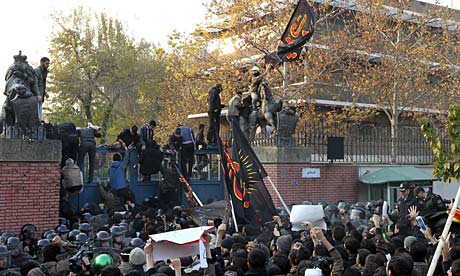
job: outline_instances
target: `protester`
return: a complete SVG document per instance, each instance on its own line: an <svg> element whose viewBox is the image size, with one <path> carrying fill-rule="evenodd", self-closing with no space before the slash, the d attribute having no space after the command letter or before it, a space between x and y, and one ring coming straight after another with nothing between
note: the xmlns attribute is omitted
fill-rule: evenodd
<svg viewBox="0 0 460 276"><path fill-rule="evenodd" d="M70 158L68 158L65 163L65 165L61 170L61 184L63 188L67 191L71 193L79 192L82 190L83 186L83 176L80 170L80 168L73 162L75 161Z"/></svg>
<svg viewBox="0 0 460 276"><path fill-rule="evenodd" d="M123 146L125 150L123 160L119 153L114 154L112 164L110 165L109 172L110 185L114 192L116 194L124 200L124 202L131 200L129 189L126 180L125 171L129 163L129 152L127 146L123 142Z"/></svg>
<svg viewBox="0 0 460 276"><path fill-rule="evenodd" d="M139 139L141 146L141 150L145 150L147 141L153 141L154 133L154 128L155 128L157 124L155 120L151 120L148 124L144 124L141 128L140 130Z"/></svg>
<svg viewBox="0 0 460 276"><path fill-rule="evenodd" d="M218 138L220 131L220 118L222 107L224 107L221 102L220 94L222 90L222 84L217 84L209 91L208 98L208 110L207 110L209 122L209 127L207 137L208 144L217 144Z"/></svg>
<svg viewBox="0 0 460 276"><path fill-rule="evenodd" d="M181 172L184 177L189 180L192 174L192 170L194 162L194 152L196 147L195 140L195 136L192 129L181 124L178 128L179 128L181 132L181 145L179 157L180 167Z"/></svg>
<svg viewBox="0 0 460 276"><path fill-rule="evenodd" d="M78 136L80 140L80 143L78 151L78 159L77 163L79 167L82 172L84 171L84 161L87 153L89 157L89 171L87 180L88 184L93 182L94 172L94 165L96 153L96 137L101 137L101 134L99 132L100 128L88 122L88 127L84 128L77 129Z"/></svg>
<svg viewBox="0 0 460 276"><path fill-rule="evenodd" d="M139 157L140 170L139 171L143 177L143 181L150 181L151 175L159 173L164 155L159 146L155 141L148 141L146 145L146 150L142 151Z"/></svg>
<svg viewBox="0 0 460 276"><path fill-rule="evenodd" d="M194 169L198 175L201 175L202 171L209 163L209 159L207 154L202 154L204 153L198 154L197 152L196 157L196 164L194 168ZM199 124L198 132L196 136L196 148L199 150L206 150L207 148L207 143L205 142L204 131L205 127L204 124Z"/></svg>
<svg viewBox="0 0 460 276"><path fill-rule="evenodd" d="M34 70L36 77L38 90L37 93L38 104L39 120L41 121L43 118L43 104L47 96L46 89L47 76L49 71L48 71L50 64L50 59L46 57L42 57L40 60L40 66L34 69Z"/></svg>

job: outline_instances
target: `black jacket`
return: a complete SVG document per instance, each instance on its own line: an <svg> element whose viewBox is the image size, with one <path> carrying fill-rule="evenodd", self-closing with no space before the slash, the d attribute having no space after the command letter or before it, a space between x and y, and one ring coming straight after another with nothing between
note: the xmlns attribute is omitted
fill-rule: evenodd
<svg viewBox="0 0 460 276"><path fill-rule="evenodd" d="M219 114L221 113L222 106L221 102L220 93L220 89L216 87L214 87L209 91L208 98L208 112Z"/></svg>
<svg viewBox="0 0 460 276"><path fill-rule="evenodd" d="M267 270L264 268L250 268L245 274L245 276L268 276Z"/></svg>
<svg viewBox="0 0 460 276"><path fill-rule="evenodd" d="M401 197L401 198L398 199L398 206L399 214L398 219L405 218L406 220L409 213L408 209L412 206L416 206L418 210L420 210L420 206L413 192L411 191L405 199Z"/></svg>
<svg viewBox="0 0 460 276"><path fill-rule="evenodd" d="M422 209L420 214L425 217L427 214L434 213L447 210L446 209L446 207L441 196L429 192L424 200L420 201L420 202Z"/></svg>
<svg viewBox="0 0 460 276"><path fill-rule="evenodd" d="M154 147L147 147L141 154L139 160L140 165L141 163L140 170L140 171L143 175L147 175L156 174L160 171L163 158L163 154L157 146L152 146Z"/></svg>

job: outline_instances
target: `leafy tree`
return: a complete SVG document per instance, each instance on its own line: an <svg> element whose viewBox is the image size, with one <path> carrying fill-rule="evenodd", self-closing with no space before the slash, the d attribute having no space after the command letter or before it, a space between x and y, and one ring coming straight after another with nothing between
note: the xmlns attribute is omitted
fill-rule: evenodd
<svg viewBox="0 0 460 276"><path fill-rule="evenodd" d="M446 127L448 136L448 142L438 133L443 130L445 127L437 128L433 120L428 117L424 117L420 119L420 123L423 134L433 153L434 158L433 167L434 165L433 175L438 178L447 183L451 182L451 180L460 180L460 105L454 104L450 106Z"/></svg>
<svg viewBox="0 0 460 276"><path fill-rule="evenodd" d="M287 99L314 99L317 94L325 93L338 100L343 100L343 93L349 102L364 102L374 104L375 110L365 110L353 107L322 113L318 120L359 120L373 114L377 111L386 116L391 127L391 158L393 163L397 162L397 144L399 127L405 117L435 110L445 110L451 98L456 96L460 84L458 76L459 52L459 33L450 31L455 26L450 19L453 14L444 8L432 6L421 13L407 12L413 9L411 1L386 1L360 0L355 3L353 9L348 9L321 4L314 4L318 19L314 34L303 61L290 64L289 83L303 82L303 85L290 86ZM208 5L211 21L204 30L210 31L206 35L220 40L230 38L238 42L237 50L228 59L227 63L236 67L241 65L243 57L253 57L249 63L261 62L263 54L275 50L293 8L284 1L270 0L252 0L244 1L222 0L214 0ZM215 59L208 58L206 63L200 64L201 69L214 67L221 68ZM272 74L269 76L271 84L280 86L283 79L281 74ZM307 106L303 114L310 116L318 113ZM192 58L191 62L197 65L196 60Z"/></svg>
<svg viewBox="0 0 460 276"><path fill-rule="evenodd" d="M126 31L120 21L106 16L104 13L93 15L79 7L69 15L58 14L53 18L57 28L52 34L50 49L51 57L53 61L53 74L50 81L51 103L47 117L56 122L71 121L81 126L89 121L102 127L102 144L106 141L108 136L114 136L123 128L127 128L129 124L145 122L158 115L160 107L157 103L163 74L165 68L163 60L156 54L156 49L153 45L142 40L137 41L127 35Z"/></svg>

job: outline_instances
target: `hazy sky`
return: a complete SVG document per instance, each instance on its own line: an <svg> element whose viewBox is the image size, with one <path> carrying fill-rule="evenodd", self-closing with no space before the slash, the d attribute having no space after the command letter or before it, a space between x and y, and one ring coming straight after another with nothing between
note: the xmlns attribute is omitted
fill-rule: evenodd
<svg viewBox="0 0 460 276"><path fill-rule="evenodd" d="M52 23L49 15L56 11L70 12L74 8L80 6L89 8L95 12L104 11L110 16L120 19L131 34L138 38L142 37L151 42L158 42L164 46L167 39L167 35L175 29L181 32L189 33L193 31L196 24L204 20L205 9L202 3L207 0L82 0L25 0L17 2L8 0L1 0L0 5L0 33L2 37L2 43L0 43L0 105L4 100L3 94L4 76L8 67L13 61L12 56L20 50L28 56L29 63L36 67L40 57L48 55L48 47L50 39L50 34L53 29ZM455 8L460 8L460 0L440 0L441 5L451 5ZM435 4L436 0L423 0ZM174 13L170 10L174 9Z"/></svg>
<svg viewBox="0 0 460 276"><path fill-rule="evenodd" d="M27 0L18 2L7 0L0 2L0 33L2 37L2 43L0 43L0 104L3 104L4 76L8 67L13 61L13 56L20 50L27 56L29 63L36 67L40 58L48 55L48 47L50 40L50 34L53 29L50 14L57 11L68 13L73 9L80 6L89 8L95 12L103 11L110 16L120 19L128 29L128 33L138 38L144 38L148 41L165 45L169 34L175 29L181 32L189 33L193 31L196 24L204 20L205 15L204 0L94 0Z"/></svg>

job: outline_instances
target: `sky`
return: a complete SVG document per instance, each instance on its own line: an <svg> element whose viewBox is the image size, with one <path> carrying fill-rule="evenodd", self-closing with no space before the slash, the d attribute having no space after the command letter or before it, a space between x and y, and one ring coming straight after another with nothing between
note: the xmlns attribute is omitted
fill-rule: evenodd
<svg viewBox="0 0 460 276"><path fill-rule="evenodd" d="M0 105L4 102L3 90L4 86L4 76L9 65L13 64L13 55L17 54L20 49L28 58L29 63L33 66L37 66L41 57L48 56L48 48L53 27L50 15L58 11L63 11L66 15L73 9L80 6L90 9L94 12L104 12L110 16L121 20L130 34L137 38L143 38L150 42L158 43L166 47L167 37L174 29L184 33L191 33L197 23L204 21L206 10L203 5L204 0L93 0L24 0L19 3L7 0L0 2L0 33L2 37L2 43L0 43Z"/></svg>
<svg viewBox="0 0 460 276"><path fill-rule="evenodd" d="M48 47L53 26L50 15L58 11L68 13L73 9L80 6L90 9L95 12L103 12L122 21L130 34L137 38L143 38L148 41L157 43L166 47L167 37L174 29L184 33L191 33L197 23L204 21L206 11L203 4L206 0L93 0L21 0L19 6L15 1L3 0L0 3L0 33L3 39L0 45L0 105L4 100L3 92L4 82L4 75L8 67L13 61L13 56L20 50L27 56L29 63L33 66L37 66L40 58L48 55ZM439 0L439 4L460 9L460 0ZM425 2L436 3L436 0L422 0Z"/></svg>

